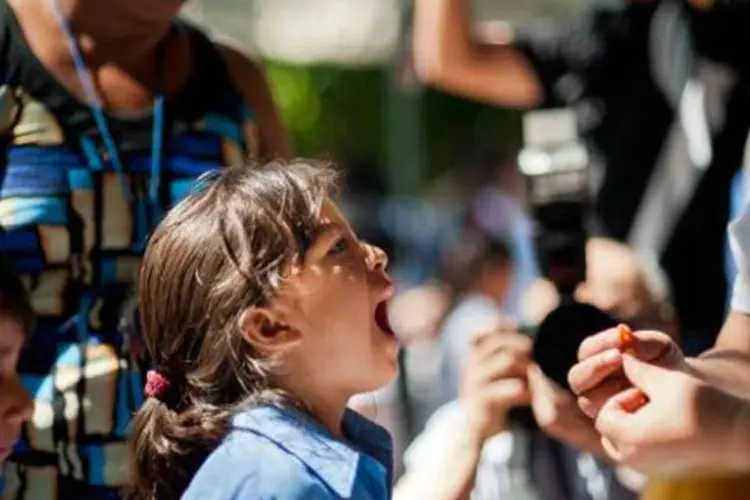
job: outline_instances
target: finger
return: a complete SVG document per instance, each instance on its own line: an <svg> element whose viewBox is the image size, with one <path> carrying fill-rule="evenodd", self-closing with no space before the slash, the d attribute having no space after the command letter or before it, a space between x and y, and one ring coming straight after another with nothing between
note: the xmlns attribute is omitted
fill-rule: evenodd
<svg viewBox="0 0 750 500"><path fill-rule="evenodd" d="M582 361L595 355L611 349L616 349L620 350L631 349L641 358L645 360L655 360L663 358L671 349L676 348L674 341L665 333L654 330L642 330L630 332L632 339L625 345L619 327L606 330L585 339L581 344L578 351L578 359Z"/></svg>
<svg viewBox="0 0 750 500"><path fill-rule="evenodd" d="M482 330L484 331L475 332L474 335L471 335L471 345L475 348L482 345L486 342L490 341L492 337L496 336L494 330Z"/></svg>
<svg viewBox="0 0 750 500"><path fill-rule="evenodd" d="M554 416L557 412L556 405L560 396L559 392L561 389L552 381L548 379L537 365L533 364L528 367L527 374L527 381L531 397L531 405L538 422L545 421L554 421Z"/></svg>
<svg viewBox="0 0 750 500"><path fill-rule="evenodd" d="M611 398L620 392L633 386L621 373L609 377L595 387L579 396L577 401L580 409L590 418L595 419L604 404Z"/></svg>
<svg viewBox="0 0 750 500"><path fill-rule="evenodd" d="M662 332L654 330L640 330L633 333L633 337L632 350L628 352L637 356L643 360L652 362L666 360L668 357L671 362L673 355L679 353L679 359L682 359L681 352L679 348L671 338L666 334Z"/></svg>
<svg viewBox="0 0 750 500"><path fill-rule="evenodd" d="M674 372L655 363L643 361L638 357L628 354L623 354L623 371L628 380L636 387L649 396L661 385L665 383L670 379Z"/></svg>
<svg viewBox="0 0 750 500"><path fill-rule="evenodd" d="M613 460L618 463L623 462L624 458L623 454L615 443L606 437L601 437L601 443L603 448L606 454Z"/></svg>
<svg viewBox="0 0 750 500"><path fill-rule="evenodd" d="M530 364L527 369L527 379L532 396L534 400L552 400L558 396L558 391L562 390L542 372L539 366L535 364Z"/></svg>
<svg viewBox="0 0 750 500"><path fill-rule="evenodd" d="M595 425L598 432L603 436L614 442L627 442L628 438L640 435L639 430L642 412L629 412L628 410L642 406L643 398L643 393L636 388L631 388L616 395L608 400L602 407L596 418Z"/></svg>
<svg viewBox="0 0 750 500"><path fill-rule="evenodd" d="M511 332L515 332L517 328L516 322L511 318L503 315L497 322L493 328L477 332L472 335L472 343L475 345L481 345L489 341L492 342L492 338L497 338L501 334Z"/></svg>
<svg viewBox="0 0 750 500"><path fill-rule="evenodd" d="M533 344L531 339L516 332L501 333L493 332L480 344L476 345L473 353L479 361L496 355L501 352L508 351L514 352L521 355L530 356L533 348Z"/></svg>
<svg viewBox="0 0 750 500"><path fill-rule="evenodd" d="M506 408L529 405L531 398L530 392L527 383L521 379L506 379L492 385L485 393L487 399L493 403L500 405Z"/></svg>
<svg viewBox="0 0 750 500"><path fill-rule="evenodd" d="M516 321L511 318L507 316L503 316L499 321L495 329L498 332L504 333L511 332L515 332L518 327Z"/></svg>
<svg viewBox="0 0 750 500"><path fill-rule="evenodd" d="M568 382L574 394L580 395L592 389L604 381L606 378L620 370L622 363L622 353L616 349L610 349L581 361L572 367L568 374Z"/></svg>
<svg viewBox="0 0 750 500"><path fill-rule="evenodd" d="M586 338L580 345L578 351L578 360L582 361L590 357L608 350L617 349L621 348L621 340L618 328L611 328L604 331Z"/></svg>
<svg viewBox="0 0 750 500"><path fill-rule="evenodd" d="M498 355L486 361L477 370L480 382L488 383L506 378L525 378L528 365L531 361L530 357L507 352L500 352Z"/></svg>

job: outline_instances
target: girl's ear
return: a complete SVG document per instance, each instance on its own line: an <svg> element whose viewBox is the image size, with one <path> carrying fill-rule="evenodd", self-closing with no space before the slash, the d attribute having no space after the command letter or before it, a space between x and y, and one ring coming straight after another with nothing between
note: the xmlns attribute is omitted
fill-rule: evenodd
<svg viewBox="0 0 750 500"><path fill-rule="evenodd" d="M263 307L253 307L244 311L240 318L240 330L244 339L258 351L267 354L272 354L285 350L298 344L301 340L300 333L283 320L278 313L271 309Z"/></svg>

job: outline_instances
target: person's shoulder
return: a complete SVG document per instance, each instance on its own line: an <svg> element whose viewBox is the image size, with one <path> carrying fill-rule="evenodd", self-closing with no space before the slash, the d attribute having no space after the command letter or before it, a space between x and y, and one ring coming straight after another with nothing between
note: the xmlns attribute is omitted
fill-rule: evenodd
<svg viewBox="0 0 750 500"><path fill-rule="evenodd" d="M222 56L231 72L244 79L253 78L261 80L265 79L262 67L256 57L231 40L221 37L214 37L212 40L217 50Z"/></svg>
<svg viewBox="0 0 750 500"><path fill-rule="evenodd" d="M232 83L246 103L251 107L257 122L261 149L260 156L267 158L292 158L293 148L290 138L283 125L280 116L273 99L270 88L261 64L235 43L222 39L215 39L214 44L223 59Z"/></svg>
<svg viewBox="0 0 750 500"><path fill-rule="evenodd" d="M456 429L466 424L467 420L466 407L458 400L454 400L442 406L431 415L421 433L417 435L404 453L404 463L407 469L414 468L433 461L440 456L444 447L444 437L454 434Z"/></svg>
<svg viewBox="0 0 750 500"><path fill-rule="evenodd" d="M231 432L227 437L209 456L197 472L183 496L183 500L237 500L249 498L259 499L294 500L320 500L334 498L330 491L307 466L275 442L258 433L243 430Z"/></svg>
<svg viewBox="0 0 750 500"><path fill-rule="evenodd" d="M266 92L268 84L262 67L258 60L248 52L232 41L223 37L212 37L212 41L216 49L222 58L234 85L248 102L255 107L265 105L267 100Z"/></svg>

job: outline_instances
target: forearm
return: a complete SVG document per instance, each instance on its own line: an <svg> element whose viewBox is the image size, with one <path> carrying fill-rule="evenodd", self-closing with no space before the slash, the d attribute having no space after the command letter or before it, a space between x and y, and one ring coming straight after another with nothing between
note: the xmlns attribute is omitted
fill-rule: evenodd
<svg viewBox="0 0 750 500"><path fill-rule="evenodd" d="M709 384L737 397L750 400L750 357L734 351L721 349L713 349L696 358L691 358L687 360L694 374Z"/></svg>
<svg viewBox="0 0 750 500"><path fill-rule="evenodd" d="M733 427L733 434L730 438L730 442L734 447L734 452L736 467L745 471L750 471L750 401L743 400Z"/></svg>
<svg viewBox="0 0 750 500"><path fill-rule="evenodd" d="M394 490L393 500L408 500L420 498L426 498L438 500L468 500L473 489L484 440L465 425L450 433L446 433L444 445L439 456L429 457L435 460L428 464L414 464L399 481Z"/></svg>
<svg viewBox="0 0 750 500"><path fill-rule="evenodd" d="M429 80L438 79L441 74L445 72L445 68L460 64L462 60L469 58L472 50L471 43L470 12L465 0L416 0L415 5L414 38L414 51L416 68L419 74Z"/></svg>
<svg viewBox="0 0 750 500"><path fill-rule="evenodd" d="M500 106L526 108L537 106L543 101L543 90L533 69L526 60L511 44L480 43L473 37L472 17L466 0L416 0L415 7L414 40L413 48L415 68L420 79L447 91ZM512 40L512 29L506 25L503 38Z"/></svg>
<svg viewBox="0 0 750 500"><path fill-rule="evenodd" d="M711 385L744 399L750 400L750 316L742 313L732 312L725 323L714 347L696 358L688 359L688 364L697 376Z"/></svg>

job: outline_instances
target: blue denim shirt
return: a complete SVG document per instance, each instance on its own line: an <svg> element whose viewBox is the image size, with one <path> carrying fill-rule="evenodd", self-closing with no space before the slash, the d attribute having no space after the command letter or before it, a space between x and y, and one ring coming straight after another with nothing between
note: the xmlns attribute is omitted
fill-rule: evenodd
<svg viewBox="0 0 750 500"><path fill-rule="evenodd" d="M383 500L391 497L392 451L391 438L385 430L351 410L345 412L342 428L349 442L339 440L311 418L295 410L268 406L258 406L242 412L235 417L229 435L207 459L196 474L182 498L186 500L271 500L310 500L337 499Z"/></svg>

